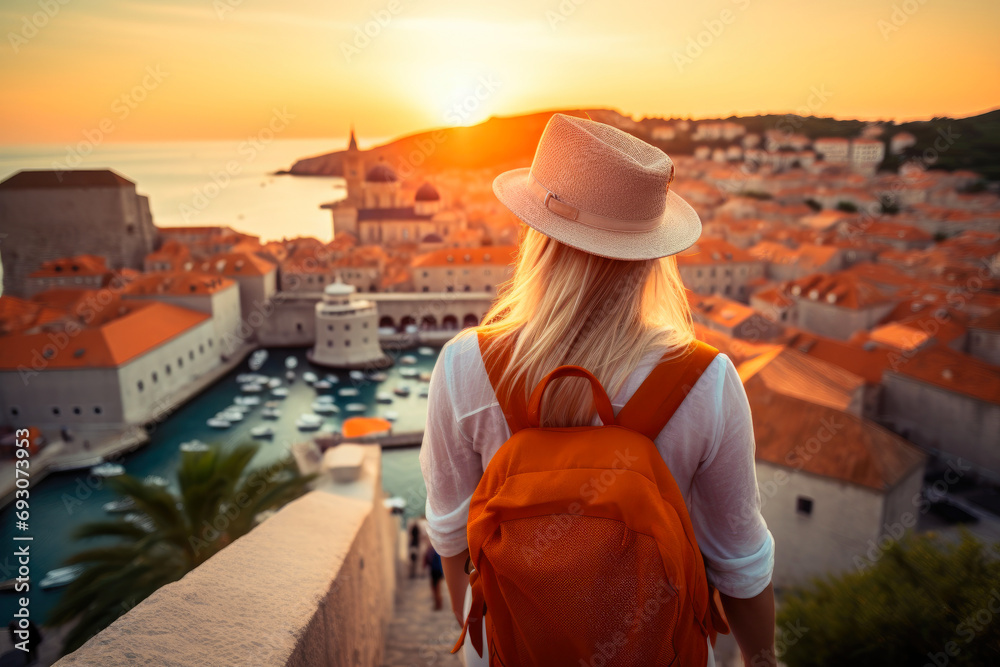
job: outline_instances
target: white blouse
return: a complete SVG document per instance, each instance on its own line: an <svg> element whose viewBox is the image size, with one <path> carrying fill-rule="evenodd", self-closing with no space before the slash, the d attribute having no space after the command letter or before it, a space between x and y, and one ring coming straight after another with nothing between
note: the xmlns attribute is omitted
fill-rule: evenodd
<svg viewBox="0 0 1000 667"><path fill-rule="evenodd" d="M759 594L771 580L774 558L774 542L761 514L754 462L754 436L750 409L743 385L731 360L721 352L711 363L654 442L685 497L700 549L705 555L708 578L723 594L744 599ZM428 537L441 556L457 555L467 548L466 527L471 497L485 468L511 433L487 375L474 329L468 329L443 347L431 377L427 421L419 460L427 489L426 513ZM663 355L655 351L645 357L611 402L617 414Z"/></svg>

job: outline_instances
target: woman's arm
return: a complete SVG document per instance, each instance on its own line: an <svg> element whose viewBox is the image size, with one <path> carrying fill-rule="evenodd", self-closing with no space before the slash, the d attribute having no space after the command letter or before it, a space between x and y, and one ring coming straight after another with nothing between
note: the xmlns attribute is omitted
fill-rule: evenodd
<svg viewBox="0 0 1000 667"><path fill-rule="evenodd" d="M469 550L465 549L462 553L448 557L442 557L444 573L454 614L460 625L464 625L465 620L463 616L465 595L469 584L469 577L465 570L466 563L469 556Z"/></svg>
<svg viewBox="0 0 1000 667"><path fill-rule="evenodd" d="M768 585L762 592L752 598L744 599L721 595L722 604L731 630L741 650L745 667L770 667L777 664L775 653L775 609L772 583Z"/></svg>

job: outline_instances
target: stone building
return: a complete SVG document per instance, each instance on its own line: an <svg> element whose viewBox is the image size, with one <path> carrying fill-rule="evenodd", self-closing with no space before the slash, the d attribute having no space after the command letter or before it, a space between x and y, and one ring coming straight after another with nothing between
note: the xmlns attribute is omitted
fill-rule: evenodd
<svg viewBox="0 0 1000 667"><path fill-rule="evenodd" d="M23 170L0 182L0 236L4 236L0 249L3 254L5 295L22 296L26 295L26 278L46 261L83 254L103 257L111 270L118 271L124 268L142 269L144 257L153 250L157 234L150 212L148 198L137 193L133 182L110 170Z"/></svg>
<svg viewBox="0 0 1000 667"><path fill-rule="evenodd" d="M412 265L414 289L419 292L483 292L495 295L497 287L511 277L513 269L512 265L517 249L513 246L486 246L478 248L449 248L433 251L414 258Z"/></svg>
<svg viewBox="0 0 1000 667"><path fill-rule="evenodd" d="M899 436L871 422L833 408L781 394L761 385L747 388L753 417L756 448L756 472L761 498L761 512L777 544L773 580L777 589L808 583L814 577L863 569L878 560L878 545L899 538L917 523L926 456Z"/></svg>
<svg viewBox="0 0 1000 667"><path fill-rule="evenodd" d="M386 367L393 363L381 349L378 336L378 310L371 300L355 298L355 286L338 282L327 285L324 289L322 300L315 304L315 344L308 356L310 362L323 366L339 368L361 368L370 369Z"/></svg>
<svg viewBox="0 0 1000 667"><path fill-rule="evenodd" d="M703 236L698 242L677 256L677 265L684 285L695 292L706 295L717 294L744 301L750 296L750 283L764 277L764 262L738 247L720 239Z"/></svg>
<svg viewBox="0 0 1000 667"><path fill-rule="evenodd" d="M419 243L430 234L446 238L452 233L466 230L466 218L460 211L447 209L443 206L441 195L433 185L425 183L417 190L411 203L403 194L398 176L386 163L379 162L367 168L352 131L349 147L344 156L344 171L347 184L347 196L345 200L321 205L332 212L334 234L351 233L360 243L390 245Z"/></svg>
<svg viewBox="0 0 1000 667"><path fill-rule="evenodd" d="M22 320L0 340L0 424L32 424L45 430L76 425L107 425L138 424L156 416L174 393L186 389L191 382L220 365L221 360L211 315L160 302L147 303L115 299L102 306L95 296L94 304L86 304L87 297L98 293L83 293L76 306L59 313L53 308L35 314L31 321ZM85 308L98 309L94 325L85 323Z"/></svg>

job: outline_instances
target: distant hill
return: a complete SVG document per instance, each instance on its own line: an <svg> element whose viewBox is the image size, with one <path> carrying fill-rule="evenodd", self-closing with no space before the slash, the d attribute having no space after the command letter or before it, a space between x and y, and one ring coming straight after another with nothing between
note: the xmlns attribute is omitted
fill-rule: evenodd
<svg viewBox="0 0 1000 667"><path fill-rule="evenodd" d="M678 119L648 118L635 122L617 111L606 109L570 109L549 111L509 117L494 117L476 126L447 128L410 135L362 152L368 166L383 160L404 177L414 172L432 172L450 168L488 168L530 164L539 138L549 118L555 113L564 113L581 117L585 115L627 131L675 155L691 154L696 145L728 143L692 141L689 134L679 133L672 141L655 141L651 139L652 128ZM881 139L887 141L897 132L908 131L917 138L917 144L904 152L902 158L919 158L938 141L937 160L928 167L947 170L968 169L981 173L988 180L1000 180L1000 109L988 113L961 119L942 118L897 124L891 121L882 122L883 132ZM856 137L868 123L864 121L790 115L760 115L748 117L734 117L693 121L694 125L703 122L731 121L745 126L748 132L762 133L770 129L783 128L803 134L813 139L823 136ZM305 176L343 176L343 150L298 160L286 173ZM895 170L900 162L900 156L888 156L882 167ZM943 141L948 141L946 150L940 150Z"/></svg>

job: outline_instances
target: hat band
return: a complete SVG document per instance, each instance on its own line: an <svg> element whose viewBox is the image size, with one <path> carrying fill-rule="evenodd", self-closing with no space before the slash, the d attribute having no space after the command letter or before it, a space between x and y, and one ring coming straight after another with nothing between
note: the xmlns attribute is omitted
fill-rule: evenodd
<svg viewBox="0 0 1000 667"><path fill-rule="evenodd" d="M647 232L656 228L662 223L662 216L658 216L644 220L628 220L609 217L596 214L581 210L560 200L558 196L543 185L529 172L527 179L528 190L540 199L543 206L560 217L583 224L590 227L607 231L622 232Z"/></svg>

